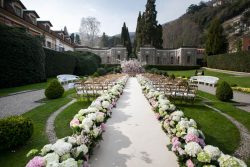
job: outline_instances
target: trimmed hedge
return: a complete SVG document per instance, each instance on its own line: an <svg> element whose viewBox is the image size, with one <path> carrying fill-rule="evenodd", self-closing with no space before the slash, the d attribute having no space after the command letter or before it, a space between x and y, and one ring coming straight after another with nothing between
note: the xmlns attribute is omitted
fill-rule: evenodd
<svg viewBox="0 0 250 167"><path fill-rule="evenodd" d="M159 65L146 65L145 68L147 70L149 70L153 68L160 70L189 70L198 69L201 67L199 66L175 66Z"/></svg>
<svg viewBox="0 0 250 167"><path fill-rule="evenodd" d="M48 86L45 90L45 96L49 99L56 99L62 97L64 93L64 89L57 79L55 79L51 81Z"/></svg>
<svg viewBox="0 0 250 167"><path fill-rule="evenodd" d="M98 67L99 67L101 62L101 58L98 56L92 53L88 52L67 52L67 53L76 58L76 65L74 70L74 74L77 75L83 76L88 75L92 75L93 73L97 71Z"/></svg>
<svg viewBox="0 0 250 167"><path fill-rule="evenodd" d="M45 66L46 76L49 77L54 77L61 74L73 74L75 69L76 63L76 58L65 52L59 52L52 50L44 48L45 53L46 57L45 62L46 62Z"/></svg>
<svg viewBox="0 0 250 167"><path fill-rule="evenodd" d="M33 133L33 122L29 119L25 118L21 116L12 116L12 117L1 119L0 120L0 150L8 150L13 149L26 143Z"/></svg>
<svg viewBox="0 0 250 167"><path fill-rule="evenodd" d="M210 69L211 68L226 70L237 71L246 72L250 72L250 52L244 51L246 52L239 52L235 53L225 54L210 56L207 57L207 65Z"/></svg>
<svg viewBox="0 0 250 167"><path fill-rule="evenodd" d="M27 84L36 83L46 81L45 70L44 66L45 64L45 55L42 47L41 42L38 38L32 36L26 33L26 30L22 28L14 28L5 26L0 24L0 88L19 86Z"/></svg>

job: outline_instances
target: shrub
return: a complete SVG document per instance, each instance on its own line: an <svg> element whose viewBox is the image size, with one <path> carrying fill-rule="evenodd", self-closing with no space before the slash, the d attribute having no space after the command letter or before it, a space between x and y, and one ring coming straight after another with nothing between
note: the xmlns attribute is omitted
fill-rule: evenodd
<svg viewBox="0 0 250 167"><path fill-rule="evenodd" d="M62 97L64 92L64 89L57 79L52 80L49 84L49 85L45 90L45 96L49 99L54 99Z"/></svg>
<svg viewBox="0 0 250 167"><path fill-rule="evenodd" d="M99 77L100 76L98 72L96 72L91 76L95 77Z"/></svg>
<svg viewBox="0 0 250 167"><path fill-rule="evenodd" d="M219 100L224 101L228 101L232 99L233 97L233 91L229 84L227 82L223 81L224 82L221 82L218 86L216 90L216 96Z"/></svg>
<svg viewBox="0 0 250 167"><path fill-rule="evenodd" d="M171 74L170 77L173 81L175 79L175 75L173 74Z"/></svg>
<svg viewBox="0 0 250 167"><path fill-rule="evenodd" d="M26 33L25 29L8 27L4 25L0 24L0 79L0 88L7 87L21 86L22 85L46 81L45 70L45 55L41 44L41 40L39 38L31 36L30 34Z"/></svg>
<svg viewBox="0 0 250 167"><path fill-rule="evenodd" d="M23 116L12 116L12 117L1 119L0 120L0 150L9 150L22 145L25 144L32 135L33 133L33 123L30 119L22 117Z"/></svg>
<svg viewBox="0 0 250 167"><path fill-rule="evenodd" d="M46 57L45 62L45 66L46 76L49 77L53 77L62 74L73 74L76 64L76 58L68 53L69 52L59 52L44 48L45 53Z"/></svg>
<svg viewBox="0 0 250 167"><path fill-rule="evenodd" d="M97 73L101 76L105 75L107 72L105 68L98 68L97 71Z"/></svg>

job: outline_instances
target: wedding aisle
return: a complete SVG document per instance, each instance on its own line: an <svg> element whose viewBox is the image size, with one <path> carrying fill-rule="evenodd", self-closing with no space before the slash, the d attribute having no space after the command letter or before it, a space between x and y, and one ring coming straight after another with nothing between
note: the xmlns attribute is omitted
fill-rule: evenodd
<svg viewBox="0 0 250 167"><path fill-rule="evenodd" d="M169 139L162 130L160 124L156 119L147 100L141 92L141 88L136 78L130 78L128 81L123 94L117 104L117 108L113 109L112 119L108 119L106 131L103 136L103 141L95 149L90 161L91 167L178 167L177 159L174 153L169 151L166 147L167 143L169 143Z"/></svg>

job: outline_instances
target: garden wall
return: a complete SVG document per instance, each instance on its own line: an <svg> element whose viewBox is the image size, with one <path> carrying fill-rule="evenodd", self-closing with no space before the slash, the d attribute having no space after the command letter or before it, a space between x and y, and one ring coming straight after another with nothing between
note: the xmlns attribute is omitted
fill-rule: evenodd
<svg viewBox="0 0 250 167"><path fill-rule="evenodd" d="M210 68L214 68L218 69L235 71L246 72L250 72L250 52L244 51L246 52L241 52L226 54L210 56L207 57L207 66Z"/></svg>

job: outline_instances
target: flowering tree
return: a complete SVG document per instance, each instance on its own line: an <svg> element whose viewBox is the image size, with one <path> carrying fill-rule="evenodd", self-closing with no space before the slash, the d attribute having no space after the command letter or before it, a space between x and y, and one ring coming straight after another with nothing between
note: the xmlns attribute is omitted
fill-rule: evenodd
<svg viewBox="0 0 250 167"><path fill-rule="evenodd" d="M138 60L134 59L132 60L125 61L127 60L123 61L121 61L121 66L123 74L124 73L140 73L144 72L144 69L142 65Z"/></svg>

